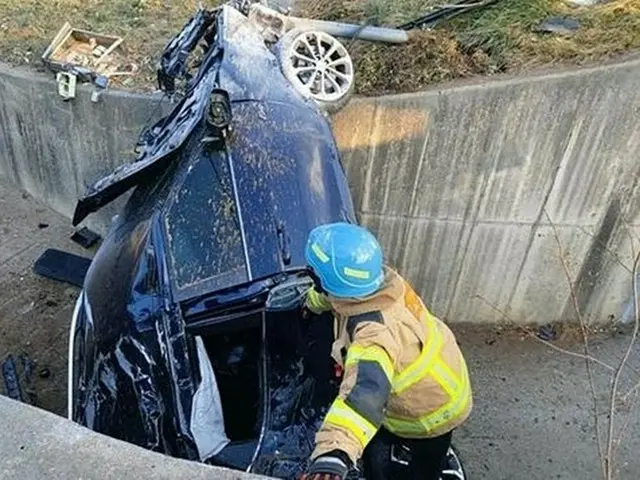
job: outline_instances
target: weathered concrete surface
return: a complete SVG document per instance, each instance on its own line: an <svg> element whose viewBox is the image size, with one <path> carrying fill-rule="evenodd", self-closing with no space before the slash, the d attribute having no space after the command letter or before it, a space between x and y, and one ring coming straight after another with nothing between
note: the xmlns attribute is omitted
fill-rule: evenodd
<svg viewBox="0 0 640 480"><path fill-rule="evenodd" d="M514 332L462 327L455 330L469 365L476 406L469 421L453 437L472 479L503 480L533 479L595 480L603 478L595 437L593 402L584 360L555 351L530 337L523 337ZM612 478L619 480L636 480L640 471L640 413L637 392L622 400L640 380L640 350L635 348L621 379L615 417L614 440L621 440L615 450L615 474ZM605 452L612 372L594 363L593 368L599 426ZM607 334L591 341L591 355L616 368L629 342L629 335ZM578 353L584 348L575 332L568 332L567 337L552 343Z"/></svg>
<svg viewBox="0 0 640 480"><path fill-rule="evenodd" d="M637 187L640 147L640 91L637 80L640 75L640 60L622 64L537 77L488 82L477 85L431 91L418 94L355 100L335 118L334 127L362 221L378 233L392 263L410 278L438 314L452 321L491 321L497 319L492 303L518 323L576 319L552 224L557 227L557 234L567 255L570 280L576 285L581 309L597 322L619 317L630 292L630 277L608 250L614 252L628 267L633 263L627 226L634 230L639 220Z"/></svg>
<svg viewBox="0 0 640 480"><path fill-rule="evenodd" d="M76 201L85 191L87 186L109 173L118 166L134 159L133 151L142 127L151 124L160 117L166 104L160 98L109 90L99 103L91 103L91 88L79 86L76 99L66 102L57 95L57 87L50 77L35 74L31 71L14 70L0 64L0 173L50 207L68 217L72 216ZM120 201L89 219L87 225L105 233L111 218L124 202Z"/></svg>
<svg viewBox="0 0 640 480"><path fill-rule="evenodd" d="M591 320L600 322L620 318L628 305L631 286L628 270L632 262L632 243L636 244L639 208L637 190L640 119L640 61L514 80L501 80L410 95L356 100L335 118L334 129L340 146L361 220L380 235L390 262L410 278L437 314L453 322L496 322L495 306L519 323L577 319L555 236L562 242L571 283L575 284L581 309ZM68 217L84 187L127 160L140 128L160 111L157 99L115 92L107 93L100 104L91 104L88 90L81 90L78 98L68 103L61 102L51 81L0 68L0 173ZM90 224L103 231L118 205L90 216ZM545 212L557 227L554 234Z"/></svg>
<svg viewBox="0 0 640 480"><path fill-rule="evenodd" d="M143 478L166 479L206 479L237 480L265 478L230 470L210 467L202 464L175 459L156 453L98 434L50 413L0 397L0 420L3 426L3 433L0 437L0 478L29 480L54 479L64 480L73 479L136 479Z"/></svg>
<svg viewBox="0 0 640 480"><path fill-rule="evenodd" d="M4 362L10 353L17 363L24 400L62 415L66 415L67 343L71 318L78 289L72 286L38 276L32 270L35 260L48 248L57 248L90 258L93 254L72 242L69 238L73 231L67 218L53 211L17 189L8 185L6 180L0 180L0 269L0 362ZM4 381L0 380L0 394L6 393Z"/></svg>

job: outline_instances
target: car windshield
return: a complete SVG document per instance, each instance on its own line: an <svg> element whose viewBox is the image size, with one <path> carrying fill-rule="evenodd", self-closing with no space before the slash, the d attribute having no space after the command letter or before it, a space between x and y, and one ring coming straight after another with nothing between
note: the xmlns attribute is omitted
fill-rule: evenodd
<svg viewBox="0 0 640 480"><path fill-rule="evenodd" d="M193 287L197 286L216 289L235 284L241 284L248 281L241 232L232 185L231 174L227 157L224 152L217 152L215 156L206 151L202 146L201 150L194 155L195 160L179 188L165 217L165 226L168 239L170 266L176 289L180 292L180 297L188 296Z"/></svg>

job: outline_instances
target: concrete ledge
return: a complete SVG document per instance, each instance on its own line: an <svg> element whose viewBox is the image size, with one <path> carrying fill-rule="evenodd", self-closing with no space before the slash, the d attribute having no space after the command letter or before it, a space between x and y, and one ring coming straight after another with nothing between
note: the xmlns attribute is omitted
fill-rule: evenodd
<svg viewBox="0 0 640 480"><path fill-rule="evenodd" d="M266 478L226 469L217 468L165 456L98 434L53 414L0 396L0 422L3 426L3 432L0 436L0 478L25 480L112 479L199 479L242 480Z"/></svg>

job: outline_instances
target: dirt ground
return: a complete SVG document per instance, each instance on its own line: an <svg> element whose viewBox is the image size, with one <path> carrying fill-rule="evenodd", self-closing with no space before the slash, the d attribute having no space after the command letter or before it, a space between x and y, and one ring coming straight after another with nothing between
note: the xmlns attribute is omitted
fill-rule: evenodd
<svg viewBox="0 0 640 480"><path fill-rule="evenodd" d="M591 352L601 363L593 365L594 403L584 359L556 350L560 348L580 354L582 347L580 336L574 327L559 329L550 346L532 337L538 330L499 326L476 326L454 325L454 329L469 366L474 394L474 408L471 418L454 436L454 442L464 461L471 478L498 480L529 479L602 479L597 447L594 418L598 419L601 440L604 446L610 412L611 368L619 362L629 342L628 332L613 328L598 332L591 340ZM0 363L12 354L18 367L25 401L60 415L66 415L67 352L68 330L78 289L37 276L32 271L32 264L46 248L54 247L88 257L92 254L69 240L72 230L67 220L0 179L0 358ZM614 442L616 455L614 480L636 480L640 469L640 410L636 408L640 375L640 350L635 348L621 380L617 397ZM0 380L0 393L6 394L4 382Z"/></svg>
<svg viewBox="0 0 640 480"><path fill-rule="evenodd" d="M78 288L38 276L31 270L35 261L47 248L57 248L84 256L92 254L68 239L73 232L68 220L0 180L0 274L0 363L12 355L18 371L24 401L61 415L66 415L67 353L67 343L70 323ZM0 380L0 392L6 394L5 382Z"/></svg>

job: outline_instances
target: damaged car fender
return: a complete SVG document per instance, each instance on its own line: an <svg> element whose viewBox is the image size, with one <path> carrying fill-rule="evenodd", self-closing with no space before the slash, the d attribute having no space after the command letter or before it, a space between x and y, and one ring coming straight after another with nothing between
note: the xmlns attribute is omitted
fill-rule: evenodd
<svg viewBox="0 0 640 480"><path fill-rule="evenodd" d="M71 388L69 398L69 418L96 431L154 450L188 458L198 458L189 427L190 402L196 389L196 377L189 362L190 354L182 324L176 311L166 308L166 289L162 280L162 267L153 247L153 235L148 220L135 225L119 224L107 238L89 272L74 315L71 345Z"/></svg>

